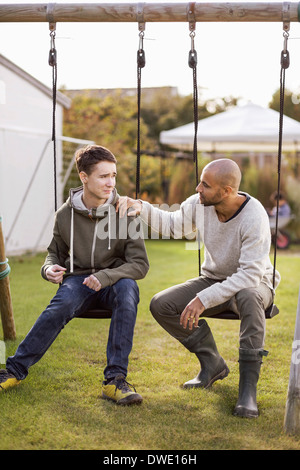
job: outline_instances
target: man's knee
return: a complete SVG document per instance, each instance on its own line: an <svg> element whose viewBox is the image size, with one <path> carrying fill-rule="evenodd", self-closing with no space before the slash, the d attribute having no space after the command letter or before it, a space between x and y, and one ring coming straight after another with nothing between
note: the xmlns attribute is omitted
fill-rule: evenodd
<svg viewBox="0 0 300 470"><path fill-rule="evenodd" d="M149 306L151 314L156 318L156 317L159 313L160 309L160 303L157 294L151 299L150 304L150 306Z"/></svg>
<svg viewBox="0 0 300 470"><path fill-rule="evenodd" d="M114 285L114 289L116 297L122 296L120 297L125 298L127 298L127 300L132 299L133 303L138 303L139 301L139 288L135 280L126 278L124 278L117 281Z"/></svg>
<svg viewBox="0 0 300 470"><path fill-rule="evenodd" d="M46 317L47 315L52 316L57 316L65 317L69 321L77 307L76 298L73 290L70 285L65 285L60 288L56 294L52 299L49 305L44 312Z"/></svg>
<svg viewBox="0 0 300 470"><path fill-rule="evenodd" d="M172 308L166 297L163 293L157 293L159 294L155 294L150 303L150 311L155 319L157 319L162 316L170 316L174 315L175 311Z"/></svg>
<svg viewBox="0 0 300 470"><path fill-rule="evenodd" d="M254 288L247 288L242 290L236 294L236 300L237 306L240 312L243 313L245 309L247 312L250 308L250 311L254 309L264 309L264 305L263 298L261 294L258 289Z"/></svg>

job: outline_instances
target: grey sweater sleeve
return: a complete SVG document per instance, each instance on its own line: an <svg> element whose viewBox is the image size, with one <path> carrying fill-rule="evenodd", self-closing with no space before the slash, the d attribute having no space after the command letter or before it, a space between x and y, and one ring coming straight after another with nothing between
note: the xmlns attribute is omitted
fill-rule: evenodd
<svg viewBox="0 0 300 470"><path fill-rule="evenodd" d="M156 232L161 234L166 238L182 239L184 237L188 238L191 233L195 232L202 218L200 214L202 207L199 203L199 196L196 194L187 199L181 204L175 204L170 207L167 205L152 205L145 201L142 201L142 210L140 215L142 220Z"/></svg>

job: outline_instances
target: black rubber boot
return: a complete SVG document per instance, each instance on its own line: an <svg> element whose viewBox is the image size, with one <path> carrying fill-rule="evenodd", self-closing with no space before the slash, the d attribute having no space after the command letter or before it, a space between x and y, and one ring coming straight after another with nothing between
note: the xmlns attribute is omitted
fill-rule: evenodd
<svg viewBox="0 0 300 470"><path fill-rule="evenodd" d="M233 413L236 416L248 418L255 418L259 416L256 398L257 384L259 377L262 360L262 356L267 356L268 352L261 349L239 349L239 369L240 373L239 386L239 397Z"/></svg>
<svg viewBox="0 0 300 470"><path fill-rule="evenodd" d="M193 379L183 384L183 388L209 388L217 380L221 380L229 374L229 369L224 360L220 355L217 349L217 347L210 329L206 321L202 320L198 327L183 344L190 352L195 353L201 365L201 369L198 375Z"/></svg>

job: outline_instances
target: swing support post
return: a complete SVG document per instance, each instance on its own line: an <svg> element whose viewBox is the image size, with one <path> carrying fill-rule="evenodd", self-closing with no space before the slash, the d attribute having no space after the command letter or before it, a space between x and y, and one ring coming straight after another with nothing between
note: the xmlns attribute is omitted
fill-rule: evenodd
<svg viewBox="0 0 300 470"><path fill-rule="evenodd" d="M295 330L294 337L292 358L291 359L290 373L285 415L284 426L285 432L289 434L300 434L300 288L299 290L299 294L297 310Z"/></svg>
<svg viewBox="0 0 300 470"><path fill-rule="evenodd" d="M16 340L16 332L13 314L12 302L10 292L10 287L8 274L9 272L8 260L6 258L5 253L4 240L2 228L2 218L0 215L0 306L2 325L3 330L4 340Z"/></svg>

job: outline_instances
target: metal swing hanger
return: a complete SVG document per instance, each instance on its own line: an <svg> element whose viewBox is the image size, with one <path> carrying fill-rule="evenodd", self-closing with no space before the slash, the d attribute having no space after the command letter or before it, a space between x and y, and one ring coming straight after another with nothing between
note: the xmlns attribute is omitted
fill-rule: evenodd
<svg viewBox="0 0 300 470"><path fill-rule="evenodd" d="M56 24L54 23L55 24L51 23L53 24L49 24L50 36L50 43L49 60L48 58L49 65L53 67L57 65L56 60L56 49L55 45L56 29Z"/></svg>
<svg viewBox="0 0 300 470"><path fill-rule="evenodd" d="M283 14L282 12L283 20L283 34L284 40L283 49L281 55L281 65L283 69L285 69L289 67L289 53L287 49L287 44L289 36L290 26L290 3L288 2L284 2L283 5Z"/></svg>
<svg viewBox="0 0 300 470"><path fill-rule="evenodd" d="M191 48L189 54L189 66L192 68L196 66L197 64L197 53L194 47L194 42L196 26L195 11L195 2L193 2L188 4L187 11L187 17L189 24L189 28L191 40Z"/></svg>
<svg viewBox="0 0 300 470"><path fill-rule="evenodd" d="M47 6L47 10L46 17L49 22L49 27L50 35L51 41L50 39L50 43L49 60L48 58L49 65L53 67L57 65L56 62L56 50L55 45L56 27L56 23L54 20L54 15L53 17L54 9L54 4L48 4Z"/></svg>

